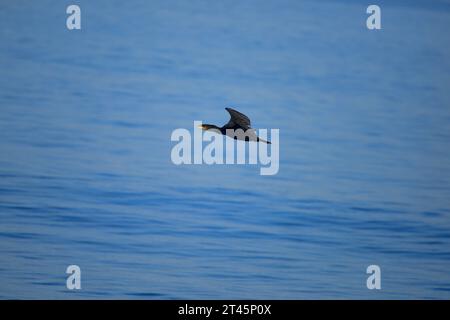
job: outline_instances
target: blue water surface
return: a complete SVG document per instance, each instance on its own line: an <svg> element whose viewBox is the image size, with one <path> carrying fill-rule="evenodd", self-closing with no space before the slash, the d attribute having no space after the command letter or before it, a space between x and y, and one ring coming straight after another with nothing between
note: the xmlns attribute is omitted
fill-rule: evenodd
<svg viewBox="0 0 450 320"><path fill-rule="evenodd" d="M450 7L449 1L382 1L382 30L371 31L366 28L366 1L99 1L79 0L83 29L70 31L66 27L66 9L73 1L11 1L0 4L0 299L117 299L286 299L349 298L385 299L450 298L450 38L448 34ZM171 132L178 127L193 130L193 120L221 125L229 119L224 108L232 106L251 117L254 128L280 128L280 170L276 176L260 176L259 165L174 165L171 160ZM72 292L66 288L66 267L75 263L82 269L82 290ZM373 263L381 268L382 290L368 290L366 268Z"/></svg>

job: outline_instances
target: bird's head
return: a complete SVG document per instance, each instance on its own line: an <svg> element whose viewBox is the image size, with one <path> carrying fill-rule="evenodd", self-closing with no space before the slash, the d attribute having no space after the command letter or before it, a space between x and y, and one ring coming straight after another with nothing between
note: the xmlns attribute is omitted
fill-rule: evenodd
<svg viewBox="0 0 450 320"><path fill-rule="evenodd" d="M199 128L206 131L207 130L214 129L218 130L221 128L216 127L218 126L207 124L202 124L197 127Z"/></svg>

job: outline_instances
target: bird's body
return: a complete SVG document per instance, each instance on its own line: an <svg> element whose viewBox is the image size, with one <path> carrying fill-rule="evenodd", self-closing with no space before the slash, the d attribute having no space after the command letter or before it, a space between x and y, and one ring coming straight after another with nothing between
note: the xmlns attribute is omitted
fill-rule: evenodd
<svg viewBox="0 0 450 320"><path fill-rule="evenodd" d="M224 135L228 136L236 140L263 142L271 145L271 142L264 140L260 138L256 135L255 129L251 128L251 123L249 118L245 115L231 108L225 108L229 113L231 117L228 123L221 127L213 125L207 124L203 124L199 127L204 130L214 130L219 132Z"/></svg>

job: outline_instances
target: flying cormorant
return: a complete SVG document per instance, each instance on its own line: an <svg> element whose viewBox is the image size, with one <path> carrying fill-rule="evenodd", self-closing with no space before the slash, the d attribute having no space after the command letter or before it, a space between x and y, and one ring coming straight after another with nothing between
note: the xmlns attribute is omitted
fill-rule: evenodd
<svg viewBox="0 0 450 320"><path fill-rule="evenodd" d="M236 140L263 142L271 145L271 142L264 140L260 138L256 135L255 129L251 128L250 119L245 115L231 108L225 108L229 113L231 117L228 123L221 127L209 124L203 124L198 127L204 130L214 130L219 132L224 135L227 135L232 138ZM234 130L230 132L227 132L227 128L228 129Z"/></svg>

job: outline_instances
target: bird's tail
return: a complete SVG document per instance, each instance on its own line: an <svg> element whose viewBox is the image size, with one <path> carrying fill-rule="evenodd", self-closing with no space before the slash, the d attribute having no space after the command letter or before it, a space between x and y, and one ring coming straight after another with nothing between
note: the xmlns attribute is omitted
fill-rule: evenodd
<svg viewBox="0 0 450 320"><path fill-rule="evenodd" d="M271 142L269 141L267 141L258 137L257 140L257 142L263 142L267 144L271 144Z"/></svg>

